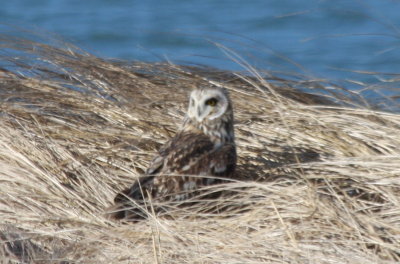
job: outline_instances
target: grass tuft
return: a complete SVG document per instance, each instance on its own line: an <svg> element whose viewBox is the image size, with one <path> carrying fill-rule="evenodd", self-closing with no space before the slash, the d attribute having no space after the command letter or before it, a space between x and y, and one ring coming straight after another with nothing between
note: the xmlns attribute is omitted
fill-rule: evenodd
<svg viewBox="0 0 400 264"><path fill-rule="evenodd" d="M15 37L2 33L0 39L0 221L0 262L5 263L281 263L399 263L400 256L400 114L369 107L342 87L334 87L325 81L280 77L255 69L227 49L227 54L248 69L247 73L221 71L206 67L187 67L164 63L122 62L108 61L86 53L66 43L52 43ZM237 176L233 182L208 188L209 193L224 190L231 194L212 201L204 201L189 208L169 204L170 216L153 215L147 220L132 224L112 222L103 217L104 209L111 205L115 194L131 184L145 169L157 149L176 132L185 113L187 96L193 86L219 85L229 88L234 105L239 162Z"/></svg>

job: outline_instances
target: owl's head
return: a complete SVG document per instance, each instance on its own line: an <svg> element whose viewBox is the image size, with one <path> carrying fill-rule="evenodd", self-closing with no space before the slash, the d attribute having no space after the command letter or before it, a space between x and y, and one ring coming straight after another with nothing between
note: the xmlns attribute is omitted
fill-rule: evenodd
<svg viewBox="0 0 400 264"><path fill-rule="evenodd" d="M226 89L218 88L200 88L202 89L197 89L191 92L190 96L188 112L188 117L191 119L200 123L206 123L212 121L216 121L223 117L229 118L231 114L231 105L228 93Z"/></svg>
<svg viewBox="0 0 400 264"><path fill-rule="evenodd" d="M218 141L233 141L234 137L233 126L233 115L232 106L227 89L215 87L198 88L190 93L190 97L188 110L186 119L184 123L184 129L190 129L193 127L202 131L206 134L214 138Z"/></svg>

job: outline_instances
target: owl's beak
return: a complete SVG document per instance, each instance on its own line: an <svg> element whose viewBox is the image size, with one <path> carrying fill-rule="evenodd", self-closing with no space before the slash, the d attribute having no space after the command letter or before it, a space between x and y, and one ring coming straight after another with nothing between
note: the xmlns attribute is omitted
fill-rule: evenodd
<svg viewBox="0 0 400 264"><path fill-rule="evenodd" d="M202 111L201 107L197 107L196 116L196 118L198 122L202 122L204 118L201 114L202 112Z"/></svg>

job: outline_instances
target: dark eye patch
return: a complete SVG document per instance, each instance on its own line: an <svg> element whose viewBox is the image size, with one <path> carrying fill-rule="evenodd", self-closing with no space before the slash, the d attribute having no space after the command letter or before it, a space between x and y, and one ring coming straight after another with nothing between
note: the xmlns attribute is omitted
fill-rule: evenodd
<svg viewBox="0 0 400 264"><path fill-rule="evenodd" d="M214 106L218 103L218 99L214 98L211 98L205 101L205 105Z"/></svg>

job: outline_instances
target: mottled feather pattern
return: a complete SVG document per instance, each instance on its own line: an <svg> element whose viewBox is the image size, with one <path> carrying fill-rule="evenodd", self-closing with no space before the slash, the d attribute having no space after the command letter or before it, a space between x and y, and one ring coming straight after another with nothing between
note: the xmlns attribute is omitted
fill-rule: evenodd
<svg viewBox="0 0 400 264"><path fill-rule="evenodd" d="M144 217L148 201L181 201L189 198L196 194L198 190L205 186L218 183L223 181L218 177L231 178L235 170L236 162L236 148L234 142L232 107L226 90L218 88L208 88L193 91L191 95L191 103L181 131L161 148L151 163L144 176L140 177L132 186L116 196L114 200L115 204L110 213L112 218L121 219L134 219ZM210 107L202 104L211 97L216 101L220 100L221 104ZM194 118L189 114L195 112Z"/></svg>

